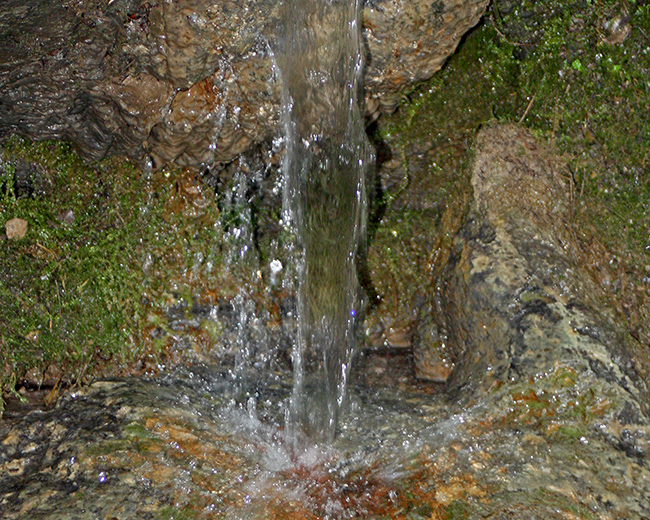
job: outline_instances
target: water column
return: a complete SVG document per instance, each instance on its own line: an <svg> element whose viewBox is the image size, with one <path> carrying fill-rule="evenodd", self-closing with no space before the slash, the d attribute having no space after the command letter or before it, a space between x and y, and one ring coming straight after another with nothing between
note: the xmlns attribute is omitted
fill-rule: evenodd
<svg viewBox="0 0 650 520"><path fill-rule="evenodd" d="M299 280L298 311L298 333L293 350L294 388L287 424L289 432L303 432L316 441L334 438L338 413L343 405L356 339L356 323L360 316L360 295L356 265L359 246L364 235L366 204L364 177L370 154L359 104L363 65L359 0L284 0L283 9L284 32L275 53L283 85L283 112L286 137L286 151L284 163L285 202L284 222L296 236L297 276Z"/></svg>

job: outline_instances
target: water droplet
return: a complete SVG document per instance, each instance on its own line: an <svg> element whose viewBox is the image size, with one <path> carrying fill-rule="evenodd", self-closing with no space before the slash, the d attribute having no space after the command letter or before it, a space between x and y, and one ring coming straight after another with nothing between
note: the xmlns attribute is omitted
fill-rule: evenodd
<svg viewBox="0 0 650 520"><path fill-rule="evenodd" d="M270 266L271 270L274 275L281 271L283 267L283 266L280 260L277 259L273 259L275 260L271 261Z"/></svg>

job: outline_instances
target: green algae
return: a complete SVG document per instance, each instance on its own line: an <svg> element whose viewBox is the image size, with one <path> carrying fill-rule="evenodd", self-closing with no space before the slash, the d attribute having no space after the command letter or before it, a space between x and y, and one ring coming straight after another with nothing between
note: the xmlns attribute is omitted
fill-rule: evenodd
<svg viewBox="0 0 650 520"><path fill-rule="evenodd" d="M493 497L494 505L487 509L495 511L497 515L508 515L501 517L510 518L573 518L583 520L595 520L600 517L590 511L588 506L579 503L578 499L574 499L558 490L539 488L535 488L529 491L518 491L501 495L497 494ZM479 518L491 516L491 512L480 516L469 516L457 518Z"/></svg>
<svg viewBox="0 0 650 520"><path fill-rule="evenodd" d="M156 517L162 520L189 520L197 518L201 518L200 513L192 510L186 509L182 509L177 507L171 506L167 506L163 508L157 513Z"/></svg>
<svg viewBox="0 0 650 520"><path fill-rule="evenodd" d="M108 440L100 444L91 447L86 450L83 455L84 458L103 458L109 456L115 456L120 453L124 454L125 453L134 451L133 448L133 442L128 439L116 439L114 440Z"/></svg>
<svg viewBox="0 0 650 520"><path fill-rule="evenodd" d="M550 441L564 442L587 438L594 429L594 425L603 420L612 409L616 408L617 398L598 388L597 381L578 381L576 372L566 365L558 365L551 372L540 374L530 381L512 385L502 399L499 408L502 412L499 421L508 428L530 428Z"/></svg>
<svg viewBox="0 0 650 520"><path fill-rule="evenodd" d="M132 439L136 439L157 440L157 437L149 430L142 425L137 422L132 422L124 427L122 431L125 437Z"/></svg>
<svg viewBox="0 0 650 520"><path fill-rule="evenodd" d="M471 506L468 502L460 500L454 500L445 508L445 512L448 520L458 520L470 518Z"/></svg>

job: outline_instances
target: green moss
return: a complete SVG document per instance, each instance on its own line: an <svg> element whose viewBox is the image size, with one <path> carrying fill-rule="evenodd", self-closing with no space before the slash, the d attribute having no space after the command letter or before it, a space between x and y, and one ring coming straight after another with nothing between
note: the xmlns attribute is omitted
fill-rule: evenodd
<svg viewBox="0 0 650 520"><path fill-rule="evenodd" d="M469 518L471 510L470 504L464 501L459 500L455 500L445 508L448 520L460 520Z"/></svg>
<svg viewBox="0 0 650 520"><path fill-rule="evenodd" d="M157 437L142 425L136 422L134 422L125 426L122 431L125 437L132 439L140 439L157 440Z"/></svg>
<svg viewBox="0 0 650 520"><path fill-rule="evenodd" d="M647 143L650 138L650 127L647 123L649 81L648 52L650 21L647 10L631 4L628 11L619 2L600 2L595 6L585 6L577 10L561 10L563 2L554 2L557 6L555 14L549 21L541 41L529 58L522 61L520 74L523 94L528 98L534 99L525 119L527 125L551 135L567 154L573 167L575 188L587 222L595 216L601 215L596 224L609 246L617 249L642 251L648 240L647 234L638 232L650 223L645 208L649 199L647 172L648 160ZM618 34L611 31L615 24L621 24L623 28ZM601 208L608 208L604 215Z"/></svg>
<svg viewBox="0 0 650 520"><path fill-rule="evenodd" d="M4 241L0 256L0 388L8 390L30 370L32 382L50 369L49 376L65 382L85 382L95 377L129 372L135 365L153 366L166 355L172 339L165 332L165 311L174 300L173 294L190 305L198 297L213 301L219 298L214 288L224 287L224 278L228 276L221 267L222 229L214 193L194 179L189 172L169 170L147 176L126 160L107 160L95 165L84 163L66 144L51 142L33 144L21 139L11 139L0 154L0 227L15 216L29 222L25 238ZM40 185L39 191L20 193L16 184L16 165L29 165L32 184ZM162 333L151 335L153 328Z"/></svg>
<svg viewBox="0 0 650 520"><path fill-rule="evenodd" d="M593 430L594 424L616 405L616 398L597 388L595 383L578 382L576 373L570 367L559 365L551 372L539 374L533 380L513 385L505 396L501 408L504 412L502 418L505 425L516 428L527 427L533 429L550 440L561 441L574 440L589 436L589 431Z"/></svg>
<svg viewBox="0 0 650 520"><path fill-rule="evenodd" d="M205 331L208 335L211 340L216 342L223 332L223 327L221 323L217 321L212 321L204 320L201 325L201 329Z"/></svg>
<svg viewBox="0 0 650 520"><path fill-rule="evenodd" d="M373 261L373 275L377 292L383 296L381 302L396 324L401 317L409 315L410 299L404 295L425 294L429 291L438 244L428 231L427 223L438 218L434 211L407 211L394 211L387 215L378 229L371 244L370 255Z"/></svg>
<svg viewBox="0 0 650 520"><path fill-rule="evenodd" d="M559 492L546 489L536 489L530 498L532 502L548 505L552 510L565 512L574 517L586 520L594 520L598 517L592 513L589 508L579 503L565 494Z"/></svg>
<svg viewBox="0 0 650 520"><path fill-rule="evenodd" d="M119 452L127 452L131 450L132 444L130 440L126 439L118 439L116 440L109 440L99 444L90 447L85 450L83 454L83 458L95 458L113 455Z"/></svg>
<svg viewBox="0 0 650 520"><path fill-rule="evenodd" d="M547 2L500 0L493 2L483 21L468 35L440 72L428 81L405 92L398 113L380 120L375 140L388 142L393 158L399 158L404 171L399 189L387 188L381 226L391 227L418 192L425 192L443 211L431 222L428 243L442 241L434 270L437 274L446 263L450 247L442 243L443 235L454 236L460 227L472 193L465 170L473 138L480 126L490 121L519 122L551 142L568 162L573 224L585 256L580 261L594 268L594 277L616 293L635 341L641 371L650 379L650 356L645 345L650 344L650 305L646 290L650 268L650 176L648 145L650 138L650 9L642 2L554 0ZM371 246L385 253L390 245L386 231L374 234ZM376 258L370 257L371 272L381 269L386 253ZM384 297L398 291L386 281L377 293ZM425 172L416 162L424 155L430 169Z"/></svg>
<svg viewBox="0 0 650 520"><path fill-rule="evenodd" d="M567 425L564 425L559 427L554 436L560 439L575 440L585 437L587 434L586 428L575 427Z"/></svg>
<svg viewBox="0 0 650 520"><path fill-rule="evenodd" d="M444 68L427 83L406 93L400 112L382 125L382 136L396 136L402 154L409 143L428 140L434 145L471 134L489 119L521 122L555 140L567 154L575 173L575 189L594 207L595 197L610 209L601 219L600 226L614 246L641 249L649 242L646 230L650 221L645 209L650 199L647 144L650 140L649 108L650 78L649 52L650 16L647 6L611 1L594 2L556 1L540 3L518 3L505 1L494 3L484 23L470 34ZM617 33L612 27L622 27Z"/></svg>

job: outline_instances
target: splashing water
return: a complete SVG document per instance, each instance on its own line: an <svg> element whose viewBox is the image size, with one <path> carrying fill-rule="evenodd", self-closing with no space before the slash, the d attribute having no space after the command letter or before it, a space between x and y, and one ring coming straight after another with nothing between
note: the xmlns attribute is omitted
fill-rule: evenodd
<svg viewBox="0 0 650 520"><path fill-rule="evenodd" d="M283 7L285 33L279 42L276 57L283 85L283 114L286 139L286 151L283 165L284 185L284 224L295 237L295 274L299 280L298 311L298 332L293 349L294 387L287 423L289 432L306 434L313 440L330 440L334 437L338 415L344 402L347 382L355 346L356 323L360 313L361 300L356 268L356 257L363 236L366 206L364 178L370 155L359 105L359 94L363 65L359 21L361 4L359 0L285 0Z"/></svg>

